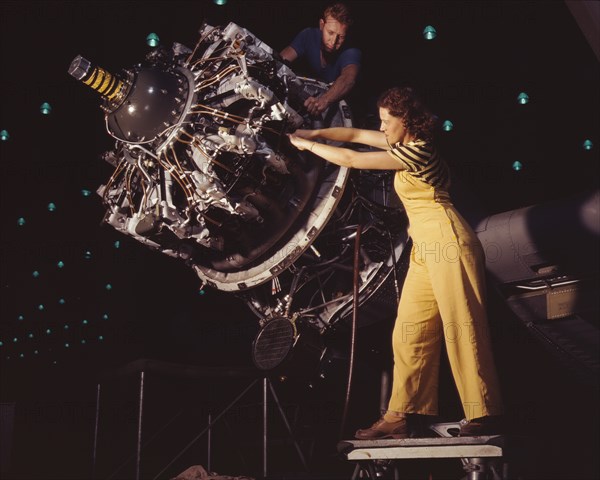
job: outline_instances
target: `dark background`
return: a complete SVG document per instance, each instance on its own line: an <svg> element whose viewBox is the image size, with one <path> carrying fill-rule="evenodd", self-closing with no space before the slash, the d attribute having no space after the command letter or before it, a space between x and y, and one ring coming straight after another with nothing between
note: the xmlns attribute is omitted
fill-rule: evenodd
<svg viewBox="0 0 600 480"><path fill-rule="evenodd" d="M114 73L140 62L150 50L144 39L153 31L165 46L177 41L193 48L202 20L216 26L233 20L279 51L304 27L317 25L323 2L231 0L221 8L206 0L192 1L99 2L7 1L0 2L0 128L8 131L11 139L0 143L0 205L2 216L0 347L2 402L17 402L10 478L89 478L97 375L141 357L213 367L249 365L251 342L258 328L255 316L233 296L210 290L199 292L199 280L185 265L150 250L100 224L104 211L94 190L108 179L113 169L99 157L112 147L95 94L66 74L70 62L78 53ZM351 1L357 22L350 41L363 49L364 67L353 98L357 124L373 125L374 101L383 89L398 84L413 84L440 118L453 121L455 130L440 133L439 143L469 199L470 207L490 214L566 197L598 188L599 64L566 5L562 1L510 2ZM525 440L516 462L524 478L597 478L597 396L594 389L579 383L520 329L503 307L492 302L496 349L509 414ZM342 364L316 392L303 385L282 387L287 400L309 412L300 422L316 451L314 471L346 476L349 467L333 455L343 398L345 369ZM388 325L363 331L362 357L356 379L348 433L376 417L377 377L370 354L385 347ZM200 394L202 406L220 404L215 391L236 389L236 382L157 383L153 387L158 412L170 412ZM115 445L122 458L135 440L118 430L135 425L135 397L117 390L110 421ZM424 478L431 469L440 479L461 475L453 463L415 466L414 478ZM452 385L446 374L441 384L447 397L441 411L453 420L461 417ZM261 425L251 414L242 410L232 427L231 436L258 430ZM226 458L215 469L228 474L258 471L256 465ZM432 41L423 40L424 26L434 25L439 35ZM179 467L205 462L202 455L189 457ZM299 467L281 456L280 472ZM43 101L53 106L50 116L39 113ZM521 91L532 99L526 106L516 102ZM595 144L589 152L581 147L586 138ZM511 169L516 159L524 165L520 172ZM240 443L238 451L256 448Z"/></svg>

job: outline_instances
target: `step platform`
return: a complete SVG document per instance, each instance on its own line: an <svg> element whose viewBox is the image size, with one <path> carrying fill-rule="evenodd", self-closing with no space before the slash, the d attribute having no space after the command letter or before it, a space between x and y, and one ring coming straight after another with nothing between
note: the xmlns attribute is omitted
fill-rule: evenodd
<svg viewBox="0 0 600 480"><path fill-rule="evenodd" d="M456 458L461 460L468 480L507 480L507 466L503 461L506 445L506 438L502 435L491 436L457 437L446 436L441 437L373 440L345 440L338 443L338 452L348 460L357 463L352 479L372 479L384 477L382 470L389 472L393 471L393 479L400 479L399 473L400 469L399 460ZM431 427L433 431L441 435L445 435L459 424L438 424Z"/></svg>

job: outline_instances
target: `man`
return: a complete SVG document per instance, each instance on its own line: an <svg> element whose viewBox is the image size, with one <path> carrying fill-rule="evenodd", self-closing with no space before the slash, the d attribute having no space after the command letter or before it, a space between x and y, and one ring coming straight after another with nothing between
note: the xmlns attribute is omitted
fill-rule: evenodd
<svg viewBox="0 0 600 480"><path fill-rule="evenodd" d="M336 3L326 8L319 22L319 28L306 28L295 37L291 44L282 50L280 54L285 61L292 62L300 57L304 57L318 79L328 83L332 83L327 91L317 97L309 97L304 104L310 114L318 115L325 111L330 105L341 99L349 93L356 81L360 67L361 51L355 48L342 48L346 39L348 31L353 22L347 6L342 3Z"/></svg>

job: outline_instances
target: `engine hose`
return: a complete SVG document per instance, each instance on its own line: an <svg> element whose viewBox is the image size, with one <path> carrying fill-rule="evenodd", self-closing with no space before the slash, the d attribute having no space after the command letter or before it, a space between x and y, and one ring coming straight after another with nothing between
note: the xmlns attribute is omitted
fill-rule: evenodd
<svg viewBox="0 0 600 480"><path fill-rule="evenodd" d="M348 412L350 399L354 366L355 349L356 331L358 314L359 292L359 287L358 283L360 263L360 246L362 226L362 222L359 220L356 231L353 265L353 308L351 330L350 355L349 361L346 393L343 412L340 427L340 431L339 435L340 439L344 439L344 434ZM359 219L361 216L359 211Z"/></svg>
<svg viewBox="0 0 600 480"><path fill-rule="evenodd" d="M395 291L397 299L398 304L400 300L400 292L397 272L396 270L397 260L395 252L395 248L391 233L388 228L387 232L390 244L390 249L392 260L392 270L393 274Z"/></svg>

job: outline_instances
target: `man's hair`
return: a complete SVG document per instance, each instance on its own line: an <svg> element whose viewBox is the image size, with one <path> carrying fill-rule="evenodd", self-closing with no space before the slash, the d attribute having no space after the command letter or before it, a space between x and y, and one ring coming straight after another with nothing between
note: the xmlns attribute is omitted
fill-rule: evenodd
<svg viewBox="0 0 600 480"><path fill-rule="evenodd" d="M377 104L378 107L387 109L392 116L402 119L405 127L408 131L418 139L431 142L435 128L437 117L432 114L418 97L412 88L408 87L393 87L383 92L379 98Z"/></svg>
<svg viewBox="0 0 600 480"><path fill-rule="evenodd" d="M339 2L331 5L326 8L323 13L323 20L325 21L328 16L349 27L353 24L354 21L351 15L349 8L344 4Z"/></svg>

